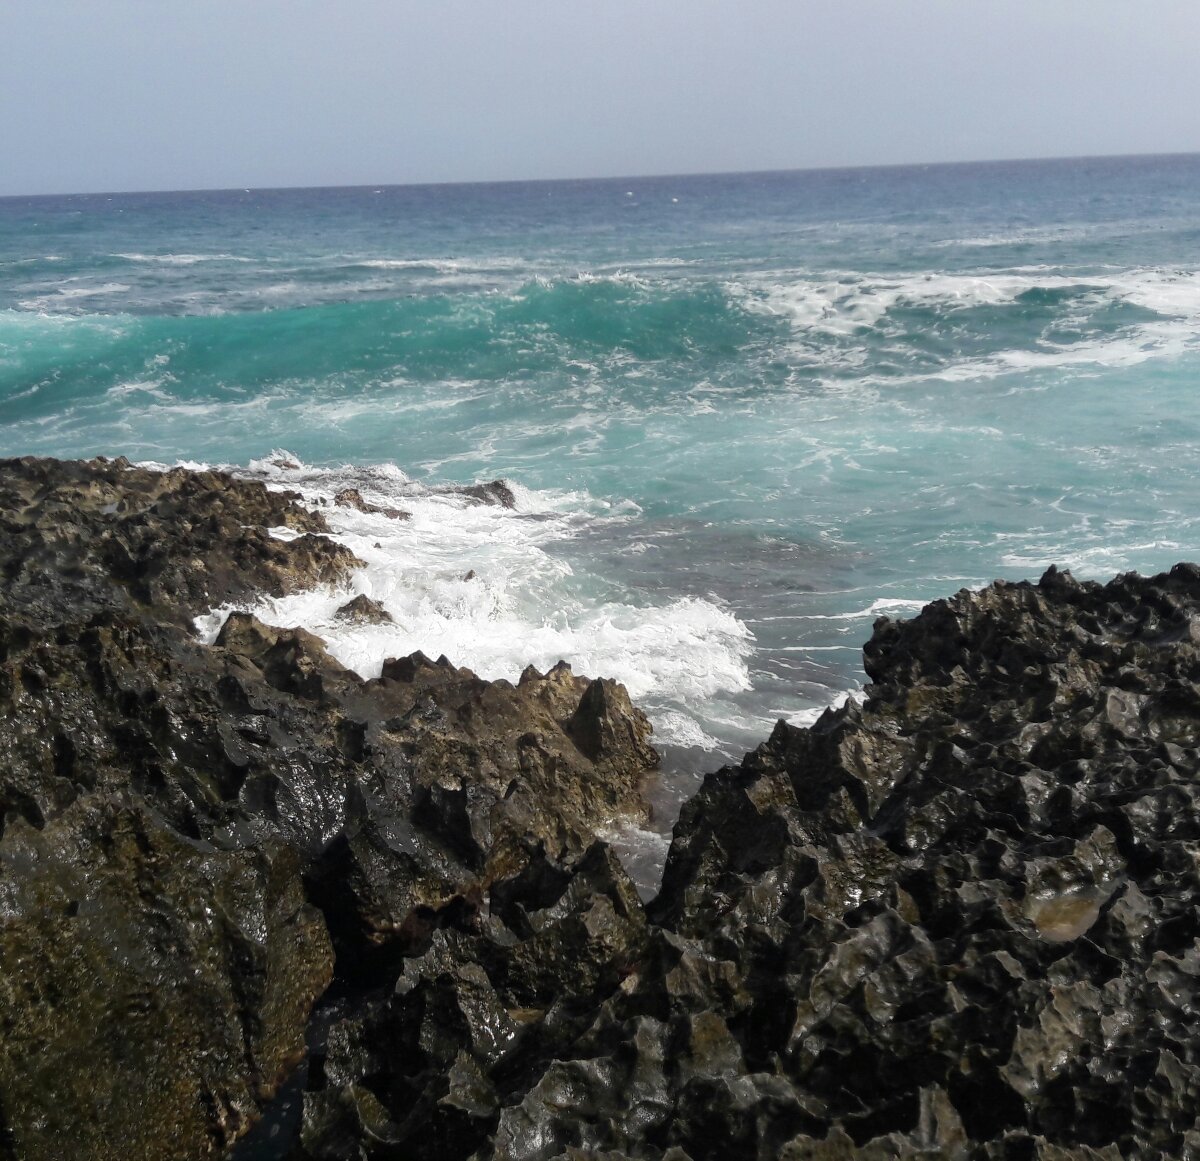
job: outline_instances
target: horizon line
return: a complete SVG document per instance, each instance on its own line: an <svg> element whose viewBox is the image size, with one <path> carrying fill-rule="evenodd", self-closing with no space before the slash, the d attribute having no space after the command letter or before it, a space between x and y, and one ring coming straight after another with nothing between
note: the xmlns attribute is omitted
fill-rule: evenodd
<svg viewBox="0 0 1200 1161"><path fill-rule="evenodd" d="M292 192L326 190L390 189L568 184L606 182L660 181L706 177L745 177L808 173L856 172L886 170L947 168L978 166L1096 161L1165 159L1200 156L1200 150L1180 150L1167 152L1058 155L839 165L824 165L738 170L700 170L668 173L626 174L536 178L520 178L395 182L357 182L346 184L235 186L202 186L172 189L158 188L54 192L29 194L0 194L0 201L79 197L116 197L141 195Z"/></svg>

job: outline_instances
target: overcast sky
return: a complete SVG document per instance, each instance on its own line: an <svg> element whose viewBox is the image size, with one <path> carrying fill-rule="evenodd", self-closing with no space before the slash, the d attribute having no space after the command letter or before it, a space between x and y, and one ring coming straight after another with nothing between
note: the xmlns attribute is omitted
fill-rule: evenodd
<svg viewBox="0 0 1200 1161"><path fill-rule="evenodd" d="M1118 153L1200 151L1200 0L336 0L0 0L0 194L509 179L693 172Z"/></svg>

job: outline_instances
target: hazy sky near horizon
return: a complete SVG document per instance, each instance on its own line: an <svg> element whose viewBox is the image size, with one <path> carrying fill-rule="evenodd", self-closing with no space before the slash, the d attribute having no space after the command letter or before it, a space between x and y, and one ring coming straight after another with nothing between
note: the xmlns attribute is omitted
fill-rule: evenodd
<svg viewBox="0 0 1200 1161"><path fill-rule="evenodd" d="M401 183L650 174L1120 153L1200 151L1200 4L1193 0L687 0L134 0L0 0L0 195L89 191Z"/></svg>

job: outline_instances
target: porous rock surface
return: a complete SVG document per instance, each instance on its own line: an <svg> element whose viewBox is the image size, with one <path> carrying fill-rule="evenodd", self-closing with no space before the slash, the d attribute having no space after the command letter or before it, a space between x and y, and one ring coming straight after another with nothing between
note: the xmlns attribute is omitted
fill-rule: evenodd
<svg viewBox="0 0 1200 1161"><path fill-rule="evenodd" d="M199 643L192 619L214 607L346 581L357 561L294 496L219 473L141 470L123 461L75 462L0 460L0 1158L183 1158L223 1154L252 1124L305 1055L305 1031L314 1002L325 993L352 1015L410 959L430 954L447 931L474 929L488 895L506 881L591 858L597 827L642 810L640 779L656 761L647 723L619 685L573 675L568 666L524 674L518 687L417 655L389 662L381 679L365 682L330 658L319 639L235 612L212 647Z"/></svg>
<svg viewBox="0 0 1200 1161"><path fill-rule="evenodd" d="M881 620L865 650L866 695L801 730L784 723L742 763L711 774L678 821L660 896L645 906L596 828L614 813L637 813L639 776L654 759L644 721L615 683L529 669L514 687L414 653L367 683L336 664L317 638L234 613L211 648L193 640L190 617L211 606L343 577L354 562L289 497L221 476L17 460L0 465L0 802L0 1157L190 1157L227 1150L303 1054L297 1123L237 1159L457 1161L880 1161L891 1157L1055 1161L1200 1158L1200 813L1200 568L1092 585L1052 570L1037 584L1001 584L934 603L909 622ZM284 523L303 535L285 544L264 531Z"/></svg>
<svg viewBox="0 0 1200 1161"><path fill-rule="evenodd" d="M742 764L712 773L678 822L660 897L642 912L598 849L568 871L535 868L494 896L476 931L443 931L369 1012L339 1025L315 1059L299 1157L463 1157L501 1161L777 1159L994 1158L1069 1161L1199 1157L1200 816L1196 806L1200 731L1200 569L1180 565L1168 575L1083 585L1052 569L1039 584L1002 584L935 603L910 622L880 621L866 650L867 701L829 712L809 730L783 725Z"/></svg>

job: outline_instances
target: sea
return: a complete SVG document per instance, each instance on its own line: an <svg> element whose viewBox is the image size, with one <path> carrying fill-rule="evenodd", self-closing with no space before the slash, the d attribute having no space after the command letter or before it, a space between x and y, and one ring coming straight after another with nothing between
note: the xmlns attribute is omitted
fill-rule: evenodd
<svg viewBox="0 0 1200 1161"><path fill-rule="evenodd" d="M312 628L344 663L370 678L386 658L419 649L497 679L567 659L579 673L619 678L650 717L665 760L646 857L660 859L676 807L702 774L756 746L780 718L803 724L864 686L860 649L877 617L911 617L925 602L998 579L1035 579L1051 563L1093 579L1200 558L1200 155L549 182L89 195L0 199L0 455L125 456L136 462L221 466L302 492L365 563L349 586L382 602L395 623L357 628L333 620L347 592L306 593L256 607L266 620ZM511 483L515 508L474 503L453 486L501 478ZM402 521L329 503L344 487L411 516ZM198 616L197 635L211 639L227 609Z"/></svg>

